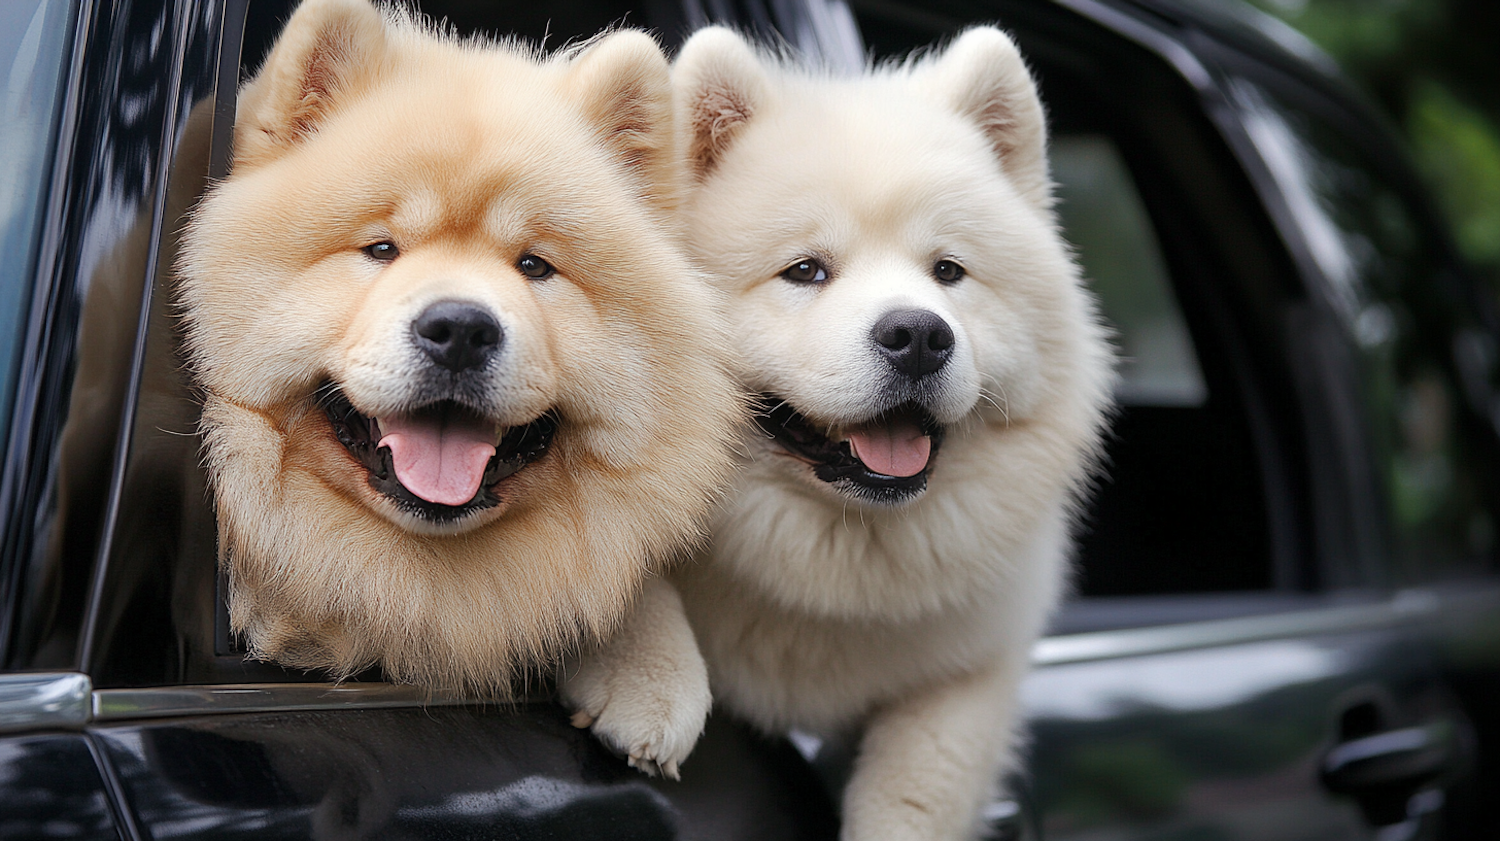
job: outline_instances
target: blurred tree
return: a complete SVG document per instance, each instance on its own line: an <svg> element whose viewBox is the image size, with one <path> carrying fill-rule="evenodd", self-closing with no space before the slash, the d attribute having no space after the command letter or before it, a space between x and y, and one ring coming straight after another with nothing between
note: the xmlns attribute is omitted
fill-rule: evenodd
<svg viewBox="0 0 1500 841"><path fill-rule="evenodd" d="M1256 5L1289 23L1333 56L1355 81L1366 88L1404 130L1413 154L1449 216L1461 248L1500 287L1500 3L1495 0L1251 0Z"/></svg>

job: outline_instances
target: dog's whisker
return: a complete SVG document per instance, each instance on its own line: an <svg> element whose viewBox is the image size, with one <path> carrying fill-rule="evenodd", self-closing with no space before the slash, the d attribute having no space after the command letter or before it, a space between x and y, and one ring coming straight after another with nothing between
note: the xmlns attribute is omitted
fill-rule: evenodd
<svg viewBox="0 0 1500 841"><path fill-rule="evenodd" d="M334 395L338 390L338 384L332 381L327 381L314 390L312 395L315 400L320 401Z"/></svg>
<svg viewBox="0 0 1500 841"><path fill-rule="evenodd" d="M994 385L999 390L998 394L982 386L979 391L981 397L1001 413L1006 426L1010 426L1010 417L1008 409L1008 400L1004 392L1004 386L998 382Z"/></svg>

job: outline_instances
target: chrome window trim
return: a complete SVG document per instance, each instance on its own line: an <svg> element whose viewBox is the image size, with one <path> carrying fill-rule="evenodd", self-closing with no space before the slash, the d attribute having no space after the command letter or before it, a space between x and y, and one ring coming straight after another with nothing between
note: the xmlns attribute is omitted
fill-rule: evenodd
<svg viewBox="0 0 1500 841"><path fill-rule="evenodd" d="M1041 639L1033 649L1032 660L1036 667L1149 655L1297 637L1325 635L1389 628L1434 617L1447 601L1430 590L1403 590L1386 600L1271 613L1226 619L1052 636Z"/></svg>
<svg viewBox="0 0 1500 841"><path fill-rule="evenodd" d="M47 729L79 729L90 721L92 684L88 675L70 672L0 674L0 733L11 733Z"/></svg>
<svg viewBox="0 0 1500 841"><path fill-rule="evenodd" d="M478 705L506 708L509 704L385 683L285 683L171 686L93 690L88 675L66 672L0 674L0 734L51 728L78 729L88 724L185 716L354 709ZM1388 599L1234 618L1050 636L1039 641L1033 650L1033 665L1041 667L1159 654L1272 640L1386 629L1438 619L1450 613L1493 609L1500 600L1500 588L1478 587L1461 594L1418 589L1400 591ZM548 701L545 695L535 692L515 700L514 705Z"/></svg>
<svg viewBox="0 0 1500 841"><path fill-rule="evenodd" d="M99 722L198 715L246 713L441 706L480 704L485 702L452 694L433 693L411 686L369 682L340 684L316 683L195 685L99 690L92 694L92 721Z"/></svg>

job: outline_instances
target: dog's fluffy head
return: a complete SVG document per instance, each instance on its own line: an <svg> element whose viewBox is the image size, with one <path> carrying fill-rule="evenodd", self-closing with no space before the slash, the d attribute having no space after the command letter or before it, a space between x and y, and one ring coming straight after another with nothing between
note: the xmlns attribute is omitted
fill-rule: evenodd
<svg viewBox="0 0 1500 841"><path fill-rule="evenodd" d="M241 93L232 176L206 196L185 236L179 293L192 369L206 395L203 425L231 591L231 620L259 656L343 675L378 662L393 677L435 687L503 693L514 672L610 628L648 568L691 541L728 464L726 447L738 410L707 291L674 246L667 222L677 199L677 166L666 61L648 35L621 30L550 60L510 46L458 41L358 0L310 0L295 14L263 67Z"/></svg>
<svg viewBox="0 0 1500 841"><path fill-rule="evenodd" d="M772 589L788 590L763 558L793 555L787 563L849 569L850 576L796 597L825 602L882 602L865 590L888 585L896 602L922 599L936 584L910 585L935 563L959 552L1004 553L1068 502L1088 469L1109 397L1112 377L1109 346L1052 214L1044 113L1030 75L1011 40L995 28L970 29L943 50L854 77L836 77L766 56L729 30L702 30L685 45L673 72L679 124L693 182L684 206L690 245L728 294L744 384L764 397L761 445L716 538L716 551ZM869 525L830 539L850 505L903 508L888 519L869 509ZM907 566L903 577L869 574L884 554ZM937 577L958 592L974 583L965 576ZM975 528L1000 529L1009 536L979 539ZM861 542L844 552L824 540Z"/></svg>

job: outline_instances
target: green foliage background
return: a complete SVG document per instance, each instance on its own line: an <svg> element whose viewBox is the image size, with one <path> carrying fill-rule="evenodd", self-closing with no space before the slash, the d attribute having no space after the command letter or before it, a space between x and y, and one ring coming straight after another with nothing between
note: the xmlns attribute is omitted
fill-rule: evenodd
<svg viewBox="0 0 1500 841"><path fill-rule="evenodd" d="M1253 4L1292 25L1327 52L1388 111L1405 134L1412 153L1448 215L1461 249L1500 291L1500 0L1252 0Z"/></svg>

